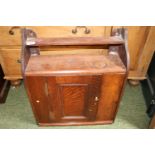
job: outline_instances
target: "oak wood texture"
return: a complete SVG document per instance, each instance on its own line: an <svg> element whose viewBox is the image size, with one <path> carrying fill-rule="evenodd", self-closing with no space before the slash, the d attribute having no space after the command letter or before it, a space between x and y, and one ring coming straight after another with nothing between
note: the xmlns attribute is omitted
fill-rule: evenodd
<svg viewBox="0 0 155 155"><path fill-rule="evenodd" d="M29 46L46 46L59 45L57 46L64 45L96 45L113 44L123 44L124 42L124 40L119 36L115 36L113 37L106 37L108 38L100 37L80 37L64 38L35 38L37 39L33 38L30 38L26 40L26 45Z"/></svg>
<svg viewBox="0 0 155 155"><path fill-rule="evenodd" d="M151 59L154 51L154 42L155 38L154 31L155 27L153 26L147 27L149 26L125 26L128 30L128 46L130 57L130 67L129 72L128 79L131 79L133 84L133 79L137 83L136 81L144 79ZM4 78L10 80L18 80L23 78L21 71L21 64L16 62L20 59L21 51L21 43L20 28L13 29L14 34L10 36L9 31L13 28L10 26L0 26L0 58L2 62L2 67L5 75ZM116 27L108 26L89 26L86 28L90 29L90 34L84 34L85 29L81 28L77 30L79 31L75 34L71 33L74 28L75 30L75 26L51 26L53 27L47 26L26 26L24 27L29 28L36 32L39 38L48 38L52 37L57 38L64 37L62 38L71 37L106 37L110 36L112 29ZM44 47L40 48L40 54L43 55L75 54L102 54L107 53L107 49L99 48L93 49L89 47L73 47L69 48L64 46L63 48L57 47L51 46L53 47ZM10 61L10 57L12 58ZM20 27L23 28L24 26ZM116 26L121 27L123 26Z"/></svg>
<svg viewBox="0 0 155 155"><path fill-rule="evenodd" d="M118 55L112 55L108 56L100 55L71 55L51 56L43 56L39 55L41 56L34 56L29 59L29 62L26 69L26 76L35 75L39 75L50 76L50 75L54 76L71 75L86 75L101 74L109 72L117 72L121 73L125 72L126 68L125 67L121 61Z"/></svg>
<svg viewBox="0 0 155 155"><path fill-rule="evenodd" d="M20 53L21 50L17 49L0 49L0 60L5 76L4 78L10 80L10 78L11 76L11 79L15 79L22 78L21 73L21 64L19 64L18 60L22 59L21 58L21 53L20 55L21 51Z"/></svg>
<svg viewBox="0 0 155 155"><path fill-rule="evenodd" d="M128 29L128 46L130 57L130 69L128 77L130 83L134 85L139 83L138 80L142 80L146 78L146 74L148 69L148 67L152 58L152 56L155 50L155 34L154 36L155 27L153 26L115 26L115 28L117 28L124 27Z"/></svg>
<svg viewBox="0 0 155 155"><path fill-rule="evenodd" d="M147 36L147 37L144 47L142 51L143 54L141 54L139 60L138 59L137 69L140 73L139 77L140 76L145 76L145 72L148 68L151 61L151 59L154 53L155 49L155 27L150 27L149 32ZM148 62L146 63L142 63L141 65L139 64L143 61L144 62Z"/></svg>
<svg viewBox="0 0 155 155"><path fill-rule="evenodd" d="M55 125L77 125L98 124L113 123L123 91L127 76L129 61L128 53L126 45L127 43L127 35L126 30L122 29L116 30L113 31L112 36L102 43L111 44L107 46L108 52L101 55L99 54L94 55L82 54L76 55L72 54L68 55L40 55L40 46L52 46L55 38L50 39L49 43L46 39L42 39L42 43L36 44L36 47L26 43L30 39L37 40L36 34L30 30L22 29L22 59L21 57L22 65L22 70L24 78L25 87L27 91L37 123L44 126ZM95 43L91 42L97 38L92 39L88 38L81 38L77 38L77 45L86 45L80 42L86 40L92 48L96 48ZM111 42L111 38L117 38L118 34L121 38L121 43L113 44L115 42ZM65 44L60 44L58 43L66 42L61 38L56 41L60 46ZM67 39L67 45L73 45L71 39L71 38Z"/></svg>
<svg viewBox="0 0 155 155"><path fill-rule="evenodd" d="M150 26L129 26L125 28L128 28L128 40L129 38L128 44L130 55L130 70L129 74L128 79L135 80L141 80L146 78L146 74L148 69L148 67L152 58L152 56L155 50L155 28L154 26L148 27Z"/></svg>
<svg viewBox="0 0 155 155"><path fill-rule="evenodd" d="M121 60L125 66L127 70L129 70L130 62L128 47L128 33L127 29L121 28L117 29L113 29L112 34L112 36L116 36L121 35L121 38L124 39L124 44L123 44L119 46L115 45L111 45L109 48L109 52L110 54L114 54L115 56L116 52L119 56Z"/></svg>
<svg viewBox="0 0 155 155"><path fill-rule="evenodd" d="M73 28L74 30L75 26L67 26L69 27L63 26L34 26L24 26L16 28L9 26L0 26L0 53L1 61L3 61L3 63L2 67L5 73L5 74L4 78L10 80L18 80L23 78L22 74L21 73L21 64L17 62L21 56L21 41L20 28L26 27L31 29L35 31L39 37L82 37L80 36L86 37L86 36L90 37L94 37L99 36L97 37L105 36L105 37L109 36L111 31L111 27L109 26L88 26L87 28L91 30L91 33L87 34L84 33L84 29L78 29L78 32L75 34L71 33ZM69 50L65 50L65 46L62 50L62 48L52 47L52 49L50 47L41 49L41 54L46 55L50 53L51 55L58 54L75 54L80 53L85 54L92 54L96 53L101 54L105 52L108 52L104 49L90 49L89 47L89 50L85 48L70 48ZM9 54L5 54L7 55L5 58L4 53L9 53L14 60L13 60L11 64L7 65L10 60ZM13 31L13 35L12 35L8 32L11 30ZM16 50L17 52L14 51ZM2 56L1 54L2 51Z"/></svg>
<svg viewBox="0 0 155 155"><path fill-rule="evenodd" d="M20 46L22 42L21 39L20 29L22 28L26 28L31 29L35 32L37 32L38 37L42 38L59 37L95 37L109 36L111 31L111 27L109 26L87 26L91 31L91 33L87 34L84 33L82 28L78 30L78 33L74 34L72 33L72 29L76 28L75 27L75 26L39 26L22 26L18 28L13 30L14 34L12 35L11 36L9 32L12 28L12 26L0 26L0 46Z"/></svg>
<svg viewBox="0 0 155 155"><path fill-rule="evenodd" d="M123 92L123 88L125 84L126 79L126 74L113 73L109 74L104 74L102 78L101 93L102 91L98 108L97 119L99 121L114 121L118 108L121 97Z"/></svg>

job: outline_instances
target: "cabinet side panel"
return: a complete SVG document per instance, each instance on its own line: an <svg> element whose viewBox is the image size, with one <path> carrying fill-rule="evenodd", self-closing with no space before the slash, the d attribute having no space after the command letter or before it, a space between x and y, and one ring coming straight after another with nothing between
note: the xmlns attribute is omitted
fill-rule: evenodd
<svg viewBox="0 0 155 155"><path fill-rule="evenodd" d="M97 120L102 121L107 121L114 120L116 113L118 105L120 101L120 97L123 89L124 83L124 78L126 78L126 74L104 74L102 78L101 94L99 103L98 107Z"/></svg>
<svg viewBox="0 0 155 155"><path fill-rule="evenodd" d="M25 78L25 84L31 105L36 118L39 123L48 123L50 121L49 118L49 105L46 91L45 90L45 85L46 81L44 77L40 77L30 76Z"/></svg>

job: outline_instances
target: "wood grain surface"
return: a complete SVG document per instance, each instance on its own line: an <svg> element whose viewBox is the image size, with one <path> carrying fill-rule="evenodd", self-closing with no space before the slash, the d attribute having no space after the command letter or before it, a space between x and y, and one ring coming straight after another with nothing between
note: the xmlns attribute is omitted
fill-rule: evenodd
<svg viewBox="0 0 155 155"><path fill-rule="evenodd" d="M80 37L64 38L35 38L37 39L33 38L27 38L26 43L27 46L50 46L54 45L57 46L55 45L61 46L68 45L72 46L73 45L97 45L114 44L124 44L124 41L122 37L118 36L114 36L112 37Z"/></svg>
<svg viewBox="0 0 155 155"><path fill-rule="evenodd" d="M102 74L105 72L125 72L125 67L117 55L108 56L98 55L64 55L60 56L35 56L30 58L28 65L26 69L26 75L51 75L55 76L56 75L73 75L96 74Z"/></svg>

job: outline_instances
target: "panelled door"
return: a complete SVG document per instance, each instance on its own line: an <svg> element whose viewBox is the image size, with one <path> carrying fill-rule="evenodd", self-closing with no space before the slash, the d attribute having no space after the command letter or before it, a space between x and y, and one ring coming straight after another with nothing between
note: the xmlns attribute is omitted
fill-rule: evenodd
<svg viewBox="0 0 155 155"><path fill-rule="evenodd" d="M49 77L31 76L27 77L25 81L27 86L27 90L30 97L33 110L38 122L43 123L71 122L71 121L75 122L82 121L91 121L95 120L97 112L98 106L98 102L100 97L101 77L102 76L60 76L52 77L54 76Z"/></svg>
<svg viewBox="0 0 155 155"><path fill-rule="evenodd" d="M48 86L49 102L52 107L52 112L51 110L52 115L51 119L54 121L58 122L75 121L88 121L95 120L97 111L99 97L100 97L101 76L66 76L60 77L62 76L59 76L55 77L48 77L47 80Z"/></svg>

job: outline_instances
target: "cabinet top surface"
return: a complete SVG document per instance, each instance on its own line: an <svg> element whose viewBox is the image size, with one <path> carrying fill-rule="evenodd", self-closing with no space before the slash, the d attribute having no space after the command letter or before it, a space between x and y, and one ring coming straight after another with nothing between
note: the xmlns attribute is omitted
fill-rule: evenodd
<svg viewBox="0 0 155 155"><path fill-rule="evenodd" d="M115 72L124 73L126 72L126 68L125 67L121 61L118 55L64 55L50 56L40 55L38 56L31 56L28 63L27 67L25 71L25 75L42 75L44 76L49 75L53 76L66 75L76 75L101 74L109 72Z"/></svg>

